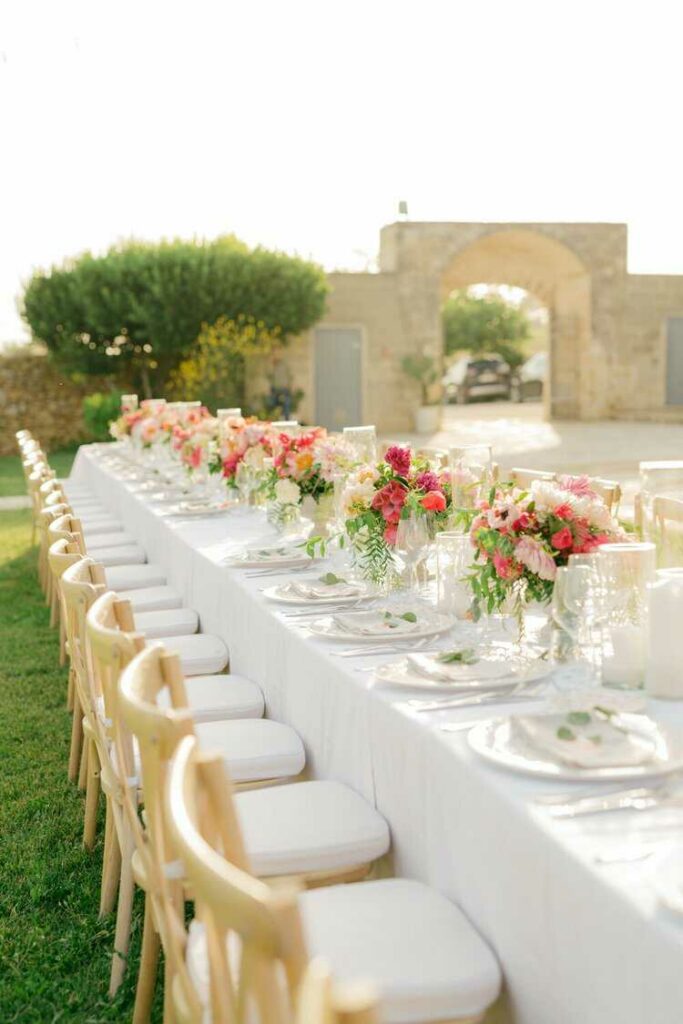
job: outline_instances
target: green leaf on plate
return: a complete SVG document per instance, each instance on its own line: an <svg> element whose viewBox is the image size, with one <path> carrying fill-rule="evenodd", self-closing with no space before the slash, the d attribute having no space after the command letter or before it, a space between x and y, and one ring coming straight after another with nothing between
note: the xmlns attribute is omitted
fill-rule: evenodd
<svg viewBox="0 0 683 1024"><path fill-rule="evenodd" d="M574 733L571 729L566 726L560 726L557 730L556 734L558 738L567 741L573 741L577 738Z"/></svg>
<svg viewBox="0 0 683 1024"><path fill-rule="evenodd" d="M587 725L591 720L591 714L585 711L573 711L568 713L567 718L571 725Z"/></svg>
<svg viewBox="0 0 683 1024"><path fill-rule="evenodd" d="M408 611L397 617L403 620L412 623L417 623L417 617L415 613L410 611Z"/></svg>
<svg viewBox="0 0 683 1024"><path fill-rule="evenodd" d="M466 648L461 650L456 650L444 652L438 655L436 659L439 662L444 664L459 663L469 665L476 664L479 660L472 648Z"/></svg>

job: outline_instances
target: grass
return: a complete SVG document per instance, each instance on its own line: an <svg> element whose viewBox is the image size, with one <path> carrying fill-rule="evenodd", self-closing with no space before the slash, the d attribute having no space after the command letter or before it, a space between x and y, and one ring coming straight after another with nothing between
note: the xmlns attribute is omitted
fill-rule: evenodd
<svg viewBox="0 0 683 1024"><path fill-rule="evenodd" d="M107 992L114 926L113 916L97 921L102 849L102 826L96 850L89 854L82 845L83 796L67 778L70 719L65 707L66 671L58 667L57 632L48 628L48 615L35 575L35 553L30 547L30 524L28 511L0 513L0 798L0 1014L3 1024L45 1024L127 1022L131 1017L136 969L130 970L115 1000L110 1001ZM136 968L142 906L138 898L131 955Z"/></svg>
<svg viewBox="0 0 683 1024"><path fill-rule="evenodd" d="M19 456L0 456L0 497L24 495L26 491L24 476ZM77 447L49 454L50 464L60 478L68 475L76 453Z"/></svg>

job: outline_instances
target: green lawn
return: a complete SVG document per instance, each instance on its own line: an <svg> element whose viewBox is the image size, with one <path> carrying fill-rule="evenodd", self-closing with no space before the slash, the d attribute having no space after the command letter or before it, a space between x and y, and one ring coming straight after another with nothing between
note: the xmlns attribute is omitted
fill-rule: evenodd
<svg viewBox="0 0 683 1024"><path fill-rule="evenodd" d="M0 456L0 497L22 495L26 493L24 476L19 456ZM51 467L55 470L58 477L68 476L76 453L77 447L67 450L51 453L49 457Z"/></svg>
<svg viewBox="0 0 683 1024"><path fill-rule="evenodd" d="M0 965L0 1018L4 1024L62 1024L67 1021L82 1024L131 1020L135 968L112 1003L107 996L114 917L97 921L101 860L101 838L93 854L86 852L81 843L83 797L67 779L70 720L65 707L66 672L58 667L57 633L48 628L48 616L35 576L35 552L29 548L30 530L29 513L25 511L0 513ZM136 964L141 905L138 899L132 955Z"/></svg>

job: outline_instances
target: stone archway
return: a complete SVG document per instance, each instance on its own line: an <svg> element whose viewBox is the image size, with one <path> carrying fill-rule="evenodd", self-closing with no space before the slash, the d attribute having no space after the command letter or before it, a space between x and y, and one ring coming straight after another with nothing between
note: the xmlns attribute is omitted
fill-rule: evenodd
<svg viewBox="0 0 683 1024"><path fill-rule="evenodd" d="M439 222L399 222L381 230L380 270L394 279L404 345L440 358L443 350L440 310L445 295L456 288L487 281L520 286L536 295L549 309L551 332L551 375L547 410L553 418L599 419L609 414L612 403L609 378L619 349L621 303L625 265L625 235L620 225L542 224L502 224Z"/></svg>
<svg viewBox="0 0 683 1024"><path fill-rule="evenodd" d="M590 276L580 259L565 245L535 231L508 229L489 233L444 255L440 279L442 302L452 291L480 282L504 283L520 287L534 294L547 307L550 317L550 375L545 397L546 411L553 418L580 418L582 413L581 366L590 344L591 330L591 301Z"/></svg>

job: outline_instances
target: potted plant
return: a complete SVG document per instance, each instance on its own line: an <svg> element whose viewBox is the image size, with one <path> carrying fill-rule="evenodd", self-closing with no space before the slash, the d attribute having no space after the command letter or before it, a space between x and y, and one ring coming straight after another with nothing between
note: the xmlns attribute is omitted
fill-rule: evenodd
<svg viewBox="0 0 683 1024"><path fill-rule="evenodd" d="M440 401L431 397L433 385L438 381L439 376L435 361L430 355L407 355L402 361L402 368L407 375L420 385L421 403L415 412L415 429L418 434L430 434L436 432L440 428L441 408Z"/></svg>

